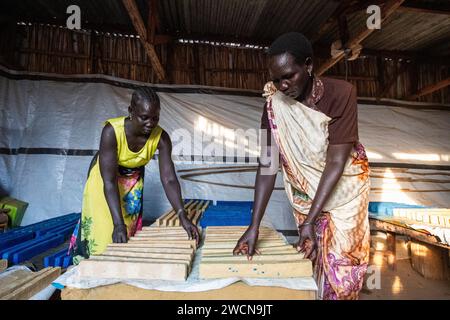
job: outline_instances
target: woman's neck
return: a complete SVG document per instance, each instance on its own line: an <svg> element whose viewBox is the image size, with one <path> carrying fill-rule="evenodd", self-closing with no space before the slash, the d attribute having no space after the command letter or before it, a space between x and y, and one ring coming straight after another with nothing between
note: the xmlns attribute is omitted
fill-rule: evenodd
<svg viewBox="0 0 450 320"><path fill-rule="evenodd" d="M296 100L304 104L309 102L307 101L310 100L311 95L313 86L314 79L313 77L309 77L306 84L302 94L299 95Z"/></svg>

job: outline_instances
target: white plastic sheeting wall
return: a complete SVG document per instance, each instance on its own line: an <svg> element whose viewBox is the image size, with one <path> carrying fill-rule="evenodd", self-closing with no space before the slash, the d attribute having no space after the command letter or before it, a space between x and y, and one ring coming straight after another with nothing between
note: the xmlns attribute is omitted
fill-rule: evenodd
<svg viewBox="0 0 450 320"><path fill-rule="evenodd" d="M81 210L82 192L92 155L70 155L48 154L55 150L63 149L78 150L98 150L100 134L104 120L127 114L132 89L105 83L40 80L18 80L11 77L0 76L0 163L0 186L11 195L30 203L21 225L26 225L57 216ZM198 181L180 179L184 197L218 200L253 200L255 170L236 170L225 172L234 166L256 168L256 150L247 150L238 143L246 132L250 141L256 138L264 100L259 97L231 94L224 91L217 94L201 93L181 93L159 92L162 107L160 125L171 135L174 146L174 158L179 177L190 173L190 178ZM372 163L406 163L449 166L450 145L449 140L450 112L439 110L417 110L395 107L359 105L359 125L360 139L367 149ZM450 171L391 168L373 168L371 201L390 201L450 207ZM195 143L193 138L199 131L219 139L237 139L238 146L230 148L234 156L245 155L250 157L250 163L221 163L222 157L214 158L215 162L190 161L191 155L197 156L205 152L205 147ZM155 218L169 208L159 177L157 160L153 160L147 167L144 194L144 211L146 219ZM277 229L294 229L291 210L283 190L275 190L268 206L267 215ZM280 175L276 186L281 189L282 183ZM101 77L109 80L126 81L109 77ZM209 143L209 150L217 144ZM189 87L171 86L176 89ZM8 74L18 74L8 70Z"/></svg>

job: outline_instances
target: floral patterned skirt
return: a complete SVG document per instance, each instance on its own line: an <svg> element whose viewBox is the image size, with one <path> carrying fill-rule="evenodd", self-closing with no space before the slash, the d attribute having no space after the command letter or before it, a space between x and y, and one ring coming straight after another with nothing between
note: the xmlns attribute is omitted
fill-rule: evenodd
<svg viewBox="0 0 450 320"><path fill-rule="evenodd" d="M349 203L338 208L322 213L315 223L317 246L317 259L313 261L314 271L314 277L319 289L318 295L320 300L351 300L358 299L359 292L363 286L364 277L368 268L370 248L370 231L368 217L368 202L369 188L359 196ZM308 213L302 212L294 209L294 216L299 230ZM294 201L304 201L298 190L294 196Z"/></svg>
<svg viewBox="0 0 450 320"><path fill-rule="evenodd" d="M70 242L69 251L74 257L75 264L79 258L87 258L91 255L99 255L105 250L108 244L112 243L113 223L110 211L104 195L103 186L103 181L100 172L98 160L91 168L85 187L83 195L82 214L79 222L75 229ZM118 175L118 185L122 215L128 231L128 237L133 236L137 230L142 229L142 203L144 168L125 168L119 166Z"/></svg>

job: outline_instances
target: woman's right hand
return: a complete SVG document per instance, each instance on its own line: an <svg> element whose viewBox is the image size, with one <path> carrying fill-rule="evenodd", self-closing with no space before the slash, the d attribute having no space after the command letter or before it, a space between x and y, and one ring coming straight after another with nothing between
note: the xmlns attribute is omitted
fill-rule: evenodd
<svg viewBox="0 0 450 320"><path fill-rule="evenodd" d="M113 233L112 235L113 243L127 243L127 228L125 224L117 224L119 225L114 225Z"/></svg>
<svg viewBox="0 0 450 320"><path fill-rule="evenodd" d="M238 241L233 251L233 254L236 255L242 254L246 254L249 260L251 260L253 255L256 253L256 254L260 254L260 253L256 248L256 244L258 239L259 233L259 228L257 227L249 226L249 227L241 237Z"/></svg>

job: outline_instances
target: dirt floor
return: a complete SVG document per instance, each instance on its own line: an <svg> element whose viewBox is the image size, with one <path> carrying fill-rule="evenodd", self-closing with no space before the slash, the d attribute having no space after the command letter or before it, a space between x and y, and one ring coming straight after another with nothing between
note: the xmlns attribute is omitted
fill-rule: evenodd
<svg viewBox="0 0 450 320"><path fill-rule="evenodd" d="M370 266L365 279L365 285L363 289L360 293L360 300L417 300L421 299L434 300L450 300L450 280L433 280L425 278L411 267L410 253L407 246L408 241L404 238L398 237L396 248L397 252L396 268L393 270L387 266L387 258L381 254L375 255L375 249L383 251L383 249L386 245L383 235L373 234L371 237L371 251ZM290 243L294 243L299 237L290 236L286 238Z"/></svg>
<svg viewBox="0 0 450 320"><path fill-rule="evenodd" d="M450 300L450 281L444 280L434 280L426 279L411 267L410 259L406 259L397 261L396 270L391 270L385 263L380 269L380 284L379 289L368 289L367 286L360 292L360 300L401 300L406 299L419 300L423 299L442 300ZM370 281L371 284L375 284L375 281ZM372 275L367 275L366 279Z"/></svg>

